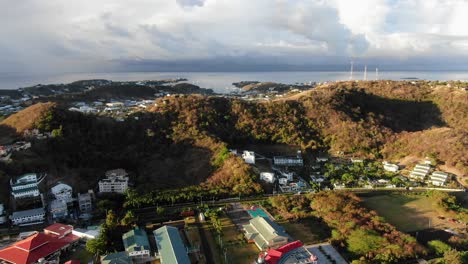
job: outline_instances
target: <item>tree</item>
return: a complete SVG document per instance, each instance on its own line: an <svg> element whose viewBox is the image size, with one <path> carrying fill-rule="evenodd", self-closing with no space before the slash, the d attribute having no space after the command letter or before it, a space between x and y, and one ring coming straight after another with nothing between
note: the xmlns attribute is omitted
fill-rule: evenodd
<svg viewBox="0 0 468 264"><path fill-rule="evenodd" d="M457 250L453 249L448 249L444 254L443 258L446 264L462 264L463 262L461 254Z"/></svg>
<svg viewBox="0 0 468 264"><path fill-rule="evenodd" d="M380 236L377 232L370 230L366 230L361 228L351 232L347 240L348 248L349 251L357 255L363 255L367 254L372 251L382 248L386 240Z"/></svg>
<svg viewBox="0 0 468 264"><path fill-rule="evenodd" d="M132 224L136 220L135 216L131 210L129 210L121 220L120 223L123 226L127 226Z"/></svg>
<svg viewBox="0 0 468 264"><path fill-rule="evenodd" d="M429 248L434 251L436 255L440 256L444 254L447 251L451 249L451 247L447 244L439 240L431 240L433 241L429 241L428 244Z"/></svg>
<svg viewBox="0 0 468 264"><path fill-rule="evenodd" d="M111 230L116 228L118 224L118 219L114 212L111 210L110 209L107 213L106 220L106 226Z"/></svg>
<svg viewBox="0 0 468 264"><path fill-rule="evenodd" d="M86 250L94 255L100 255L100 254L105 252L105 250L106 244L104 240L100 235L99 237L87 241L86 246Z"/></svg>

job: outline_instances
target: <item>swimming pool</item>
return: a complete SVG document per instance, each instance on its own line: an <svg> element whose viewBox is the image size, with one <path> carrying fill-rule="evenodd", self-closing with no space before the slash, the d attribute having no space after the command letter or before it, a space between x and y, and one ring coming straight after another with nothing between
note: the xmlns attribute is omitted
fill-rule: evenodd
<svg viewBox="0 0 468 264"><path fill-rule="evenodd" d="M264 218L269 218L269 217L266 212L262 209L261 208L257 208L253 210L247 210L248 214L253 218L258 217L256 216L266 217Z"/></svg>

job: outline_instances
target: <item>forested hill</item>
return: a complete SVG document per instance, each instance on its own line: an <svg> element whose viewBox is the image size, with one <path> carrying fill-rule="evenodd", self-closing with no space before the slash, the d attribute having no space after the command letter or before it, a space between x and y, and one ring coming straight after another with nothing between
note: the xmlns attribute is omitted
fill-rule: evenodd
<svg viewBox="0 0 468 264"><path fill-rule="evenodd" d="M18 152L12 156L14 162L1 165L0 170L11 176L32 171L50 172L51 178L69 181L82 190L94 186L106 170L118 167L123 167L133 172L132 179L140 191L194 185L216 187L218 193L230 193L234 189L236 193L249 194L262 191L252 170L240 159L228 154L227 146L262 143L282 143L297 146L306 152L328 151L333 155L338 153L355 157L380 158L392 161L415 162L427 156L445 163L447 170L461 174L468 173L467 157L468 93L456 87L436 86L424 82L418 83L381 81L377 82L344 82L320 86L306 92L271 101L254 102L231 98L195 95L170 96L158 99L155 107L132 115L124 122L118 122L113 119L71 112L55 105L34 105L2 122L1 128L13 133L32 126L49 131L54 130L54 138L34 144L32 149L24 153Z"/></svg>

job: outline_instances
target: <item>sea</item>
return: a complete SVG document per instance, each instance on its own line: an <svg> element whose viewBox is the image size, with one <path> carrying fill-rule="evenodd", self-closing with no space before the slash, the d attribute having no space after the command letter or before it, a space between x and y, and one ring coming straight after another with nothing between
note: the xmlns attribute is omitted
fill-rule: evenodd
<svg viewBox="0 0 468 264"><path fill-rule="evenodd" d="M29 75L18 73L0 73L0 89L16 89L31 86L38 84L53 84L68 83L79 80L96 79L103 79L115 81L126 81L157 80L179 78L187 78L188 82L199 86L203 88L209 88L219 93L228 93L238 90L231 84L235 82L248 81L275 82L289 84L317 82L327 82L345 80L350 80L350 72L338 71L286 71L282 72L124 72L102 73L75 73L59 74ZM381 71L377 74L373 72L367 72L367 80L374 80L378 78L380 80L455 80L468 81L468 71ZM353 72L353 80L364 80L364 72Z"/></svg>

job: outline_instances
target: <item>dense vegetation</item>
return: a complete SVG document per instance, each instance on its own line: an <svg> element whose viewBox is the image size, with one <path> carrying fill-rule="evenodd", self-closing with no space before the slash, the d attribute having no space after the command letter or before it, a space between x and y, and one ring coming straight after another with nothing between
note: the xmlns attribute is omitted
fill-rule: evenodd
<svg viewBox="0 0 468 264"><path fill-rule="evenodd" d="M318 217L324 221L332 230L332 235L331 242L335 245L346 250L353 260L354 259L353 263L398 263L406 259L412 259L426 254L426 249L417 243L416 239L408 235L398 231L395 227L385 222L379 217L375 211L370 211L364 208L361 204L361 200L353 194L341 192L322 192L318 193L300 196L276 196L269 199L273 207L286 217L301 218L312 216Z"/></svg>

